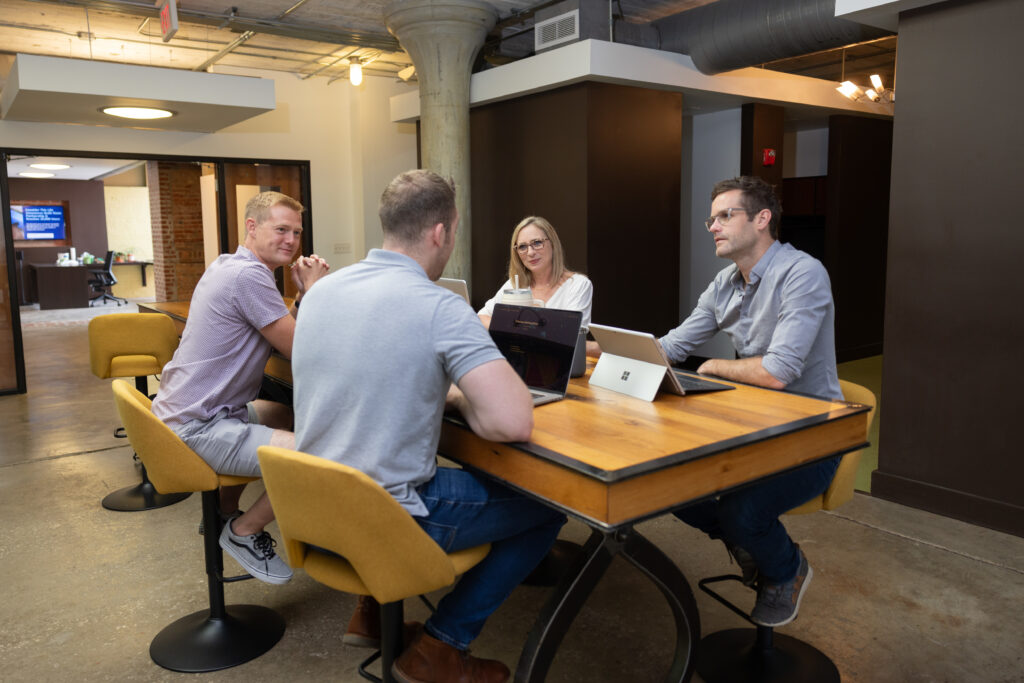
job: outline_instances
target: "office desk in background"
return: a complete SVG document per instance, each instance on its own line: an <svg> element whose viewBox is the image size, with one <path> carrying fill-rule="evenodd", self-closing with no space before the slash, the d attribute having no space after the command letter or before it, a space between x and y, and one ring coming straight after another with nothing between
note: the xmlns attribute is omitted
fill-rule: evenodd
<svg viewBox="0 0 1024 683"><path fill-rule="evenodd" d="M68 308L89 307L90 288L88 282L90 275L90 266L59 266L54 264L27 263L41 310Z"/></svg>
<svg viewBox="0 0 1024 683"><path fill-rule="evenodd" d="M691 673L700 636L699 617L690 587L676 564L633 529L635 524L685 505L821 459L864 447L868 407L836 401L826 401L738 384L735 390L683 396L660 393L653 403L589 385L588 376L571 380L566 399L535 408L532 440L524 443L494 443L478 437L458 417L446 417L438 449L444 457L479 471L586 523L593 531L582 552L576 556L539 615L525 646L514 677L517 682L542 682L564 634L615 556L622 555L658 586L672 610L677 627L676 650L666 681L682 681ZM167 313L183 328L189 306L185 302L140 305L140 310ZM272 356L266 375L282 385L291 385L290 362Z"/></svg>

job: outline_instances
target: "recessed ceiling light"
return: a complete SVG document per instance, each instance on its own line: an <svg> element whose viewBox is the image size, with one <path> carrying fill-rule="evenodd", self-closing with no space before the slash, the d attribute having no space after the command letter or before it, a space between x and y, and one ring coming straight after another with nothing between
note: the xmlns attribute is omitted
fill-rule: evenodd
<svg viewBox="0 0 1024 683"><path fill-rule="evenodd" d="M19 175L24 177L33 178L45 178L54 177L55 174L51 173L41 172L20 172Z"/></svg>
<svg viewBox="0 0 1024 683"><path fill-rule="evenodd" d="M29 165L32 168L43 170L62 170L70 168L70 165L66 164L52 163L37 163Z"/></svg>
<svg viewBox="0 0 1024 683"><path fill-rule="evenodd" d="M125 118L145 120L167 118L175 114L170 111L156 108L142 107L107 107L102 109L103 113L114 116Z"/></svg>

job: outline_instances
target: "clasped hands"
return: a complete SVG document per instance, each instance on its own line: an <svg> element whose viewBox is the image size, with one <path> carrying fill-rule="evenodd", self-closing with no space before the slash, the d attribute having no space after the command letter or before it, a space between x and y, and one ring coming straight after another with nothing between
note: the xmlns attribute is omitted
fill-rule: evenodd
<svg viewBox="0 0 1024 683"><path fill-rule="evenodd" d="M321 277L327 274L330 268L329 264L321 257L315 254L308 256L300 256L290 267L291 275L292 279L300 293L304 293Z"/></svg>

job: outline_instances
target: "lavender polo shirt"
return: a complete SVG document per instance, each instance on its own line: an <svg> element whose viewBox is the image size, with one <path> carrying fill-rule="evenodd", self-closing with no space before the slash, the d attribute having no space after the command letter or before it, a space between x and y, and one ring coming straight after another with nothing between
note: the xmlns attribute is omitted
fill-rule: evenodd
<svg viewBox="0 0 1024 683"><path fill-rule="evenodd" d="M235 253L222 255L205 271L192 296L187 323L180 344L171 360L164 368L157 397L153 404L153 413L172 428L196 420L209 420L223 409L227 409L229 417L248 422L246 404L257 396L266 363L272 350L271 344L260 333L261 329L290 313L277 289L272 271L244 246L239 246Z"/></svg>

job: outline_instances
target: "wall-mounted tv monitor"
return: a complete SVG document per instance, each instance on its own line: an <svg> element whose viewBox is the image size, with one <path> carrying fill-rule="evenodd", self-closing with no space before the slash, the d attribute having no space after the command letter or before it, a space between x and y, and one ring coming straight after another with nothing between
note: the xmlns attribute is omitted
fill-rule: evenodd
<svg viewBox="0 0 1024 683"><path fill-rule="evenodd" d="M11 213L11 221L14 239L60 241L68 239L67 208L65 204L59 203L12 203L10 207Z"/></svg>

